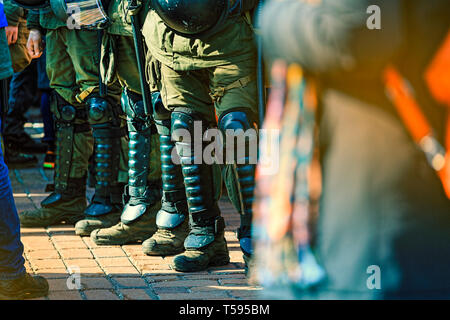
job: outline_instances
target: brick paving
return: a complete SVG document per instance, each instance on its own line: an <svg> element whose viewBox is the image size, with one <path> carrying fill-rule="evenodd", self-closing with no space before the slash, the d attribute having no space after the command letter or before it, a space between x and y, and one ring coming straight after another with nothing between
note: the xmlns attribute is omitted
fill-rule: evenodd
<svg viewBox="0 0 450 320"><path fill-rule="evenodd" d="M222 267L214 267L202 272L188 273L180 273L170 268L173 257L151 257L143 254L140 243L120 246L98 246L88 238L75 235L73 225L58 225L45 228L22 228L21 233L27 270L32 273L42 275L48 279L50 287L49 295L43 300L129 300L196 299L200 300L225 299L229 300L258 299L261 288L253 284L249 284L245 277L243 268L244 264L235 231L239 224L239 216L227 199L221 199L220 204L226 223L225 235L230 252L230 263ZM18 211L34 209L40 207L40 202L49 194L45 192L45 185L52 181L53 171L41 169L43 156L41 154L39 167L30 169L10 169L10 175L16 204ZM25 130L36 138L42 137L42 127L39 123L35 124L28 123ZM88 189L88 199L94 190ZM76 286L79 273L80 287Z"/></svg>

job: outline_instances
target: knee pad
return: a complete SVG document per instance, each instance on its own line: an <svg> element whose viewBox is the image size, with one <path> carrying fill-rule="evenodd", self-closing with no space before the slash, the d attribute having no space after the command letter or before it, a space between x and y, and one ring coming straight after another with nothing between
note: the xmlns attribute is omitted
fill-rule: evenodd
<svg viewBox="0 0 450 320"><path fill-rule="evenodd" d="M223 114L219 119L218 123L219 129L224 133L226 153L232 152L234 154L226 154L227 163L232 160L237 164L247 164L253 161L256 163L256 158L258 150L257 145L254 153L251 152L252 143L257 143L257 134L256 130L252 125L250 120L244 111L235 110ZM233 139L233 145L226 143L230 138L237 139L238 144L235 144ZM245 140L240 139L241 134ZM248 147L248 156L246 155L247 151ZM229 129L232 131L230 135ZM252 129L255 131L248 131Z"/></svg>
<svg viewBox="0 0 450 320"><path fill-rule="evenodd" d="M182 139L187 137L183 133L186 131L190 133L191 136L194 132L194 123L195 119L192 115L182 112L174 111L171 115L171 125L172 139L177 142L189 142L185 140ZM189 141L190 142L191 138Z"/></svg>
<svg viewBox="0 0 450 320"><path fill-rule="evenodd" d="M229 129L236 130L240 129L244 130L244 131L252 128L252 127L248 118L245 112L236 110L237 111L231 111L224 114L220 117L218 124L219 128L224 131Z"/></svg>
<svg viewBox="0 0 450 320"><path fill-rule="evenodd" d="M230 161L234 162L233 166L233 170L236 174L236 195L239 200L239 206L238 210L241 214L241 220L246 220L251 219L254 188L254 179L257 151L257 144L254 155L252 154L251 147L251 143L257 143L256 131L248 133L244 132L252 128L251 124L245 112L236 110L237 111L231 111L221 116L219 120L219 128L226 134L225 141L227 164ZM237 144L230 145L229 138L238 140ZM242 132L234 132L230 136L227 130L237 130ZM244 141L238 137L244 135ZM248 156L247 154L248 147Z"/></svg>
<svg viewBox="0 0 450 320"><path fill-rule="evenodd" d="M122 111L119 106L115 103L110 102L108 99L98 96L94 95L86 100L86 103L88 111L88 121L93 127L102 124L109 123L113 126L120 126L120 115L122 115Z"/></svg>
<svg viewBox="0 0 450 320"><path fill-rule="evenodd" d="M90 126L87 122L88 119L87 114L84 108L77 108L69 103L63 98L55 91L53 91L50 97L51 110L54 115L55 123L60 125L63 124L74 126L76 132L86 132L90 130ZM75 120L80 120L76 122L86 122L83 124L75 125Z"/></svg>
<svg viewBox="0 0 450 320"><path fill-rule="evenodd" d="M198 137L191 137L194 133L194 123L197 119L192 115L183 112L173 111L171 119L172 138L175 142L176 149L179 155L183 174L190 217L190 225L210 225L220 213L214 193L215 189L214 180L214 165L207 165L195 157L202 156L195 153L199 151L203 152L203 146L202 135ZM200 120L199 125L202 125L202 133L206 129L205 122Z"/></svg>

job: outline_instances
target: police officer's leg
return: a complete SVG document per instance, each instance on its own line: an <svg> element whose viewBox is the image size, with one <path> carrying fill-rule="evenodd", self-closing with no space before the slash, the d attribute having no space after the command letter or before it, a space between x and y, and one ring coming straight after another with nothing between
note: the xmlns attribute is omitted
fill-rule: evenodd
<svg viewBox="0 0 450 320"><path fill-rule="evenodd" d="M161 209L159 211L156 218L156 222L158 229L152 237L143 242L143 252L149 255L160 255L164 256L177 254L184 251L184 241L189 231L188 222L188 206L186 200L186 195L181 167L172 161L172 155L174 151L175 145L171 138L171 112L164 107L159 92L152 93L152 99L154 111L153 117L159 134L163 193Z"/></svg>
<svg viewBox="0 0 450 320"><path fill-rule="evenodd" d="M55 174L55 191L41 203L42 208L36 210L21 212L19 216L23 225L32 226L47 226L63 220L73 222L82 219L82 214L86 208L85 184L88 160L92 153L93 143L92 133L88 123L85 106L74 98L77 92L77 72L71 56L69 52L74 43L67 40L67 32L74 32L63 28L59 28L55 30L48 30L46 37L47 63L47 71L50 81L50 86L56 90L51 100L51 110L55 118L55 127L57 142Z"/></svg>
<svg viewBox="0 0 450 320"><path fill-rule="evenodd" d="M173 262L174 269L179 271L188 272L203 270L212 265L223 265L229 263L229 256L224 234L224 221L220 214L218 203L221 183L220 170L217 165L203 162L202 155L204 146L203 135L207 129L215 125L214 107L208 94L208 75L203 71L177 72L163 65L161 70L162 80L162 91L163 103L173 110L171 117L171 132L180 160L185 187L188 206L190 231L184 242L185 252L176 256ZM194 136L199 133L198 137Z"/></svg>
<svg viewBox="0 0 450 320"><path fill-rule="evenodd" d="M237 231L237 235L244 258L246 273L248 272L248 267L253 251L251 239L252 208L254 196L255 181L254 180L256 162L257 144L257 133L255 129L251 124L245 112L239 109L231 109L219 118L219 127L224 133L226 150L225 155L227 162L233 162L233 164L228 164L224 169L224 177L229 196L232 202L240 214L241 220L240 226Z"/></svg>
<svg viewBox="0 0 450 320"><path fill-rule="evenodd" d="M54 180L55 184L55 191L41 202L41 208L33 211L25 211L19 214L22 226L31 227L44 227L64 221L70 223L74 223L83 217L83 213L86 208L86 177L87 163L89 156L92 152L92 136L90 127L87 121L87 116L84 108L80 107L76 108L65 100L55 91L52 96L52 111L55 117L56 145L56 163Z"/></svg>
<svg viewBox="0 0 450 320"><path fill-rule="evenodd" d="M96 244L122 244L142 241L150 237L156 230L156 214L160 208L161 192L161 185L160 178L148 180L149 176L153 177L150 166L152 165L149 159L153 156L152 149L159 147L155 140L157 139L156 129L152 123L151 116L145 114L142 97L141 95L125 88L122 97L122 105L127 115L127 119L129 134L129 177L124 198L125 205L118 224L106 229L96 230L92 232L91 237Z"/></svg>
<svg viewBox="0 0 450 320"><path fill-rule="evenodd" d="M225 137L225 155L226 163L232 163L225 166L224 177L229 196L240 215L241 221L237 234L245 263L246 273L253 252L251 238L252 207L255 182L254 178L258 152L256 124L257 119L256 106L256 82L253 74L255 70L253 61L244 62L237 65L226 65L214 68L211 72L211 89L215 102L216 111L219 116L218 125Z"/></svg>
<svg viewBox="0 0 450 320"><path fill-rule="evenodd" d="M133 38L129 36L123 36L108 34L103 39L104 49L112 58L104 62L109 63L108 70L115 70L115 74L122 88L121 102L123 111L127 116L127 123L129 134L128 167L129 177L123 201L125 206L118 224L105 229L93 232L92 238L97 244L127 243L145 239L152 235L156 229L155 217L160 205L160 198L161 180L159 160L159 145L156 129L152 123L151 115L146 114L142 97Z"/></svg>
<svg viewBox="0 0 450 320"><path fill-rule="evenodd" d="M184 243L185 252L175 257L173 265L177 271L188 272L204 270L209 266L224 265L229 262L229 256L224 231L225 224L223 219L220 215L220 210L218 206L218 197L214 194L217 186L216 176L220 176L220 170L217 165L204 163L201 158L204 148L204 144L201 138L211 122L203 119L199 115L181 111L177 107L172 114L172 137L175 141L176 146L180 159L185 186L188 205L190 231ZM194 122L196 126L202 127L201 136L189 139L183 135L184 131L194 135ZM200 150L200 154L196 153Z"/></svg>
<svg viewBox="0 0 450 320"><path fill-rule="evenodd" d="M117 223L122 209L122 195L126 179L126 173L120 166L123 149L122 145L126 143L126 138L127 133L121 113L120 106L112 99L108 97L104 98L96 94L92 94L86 101L89 121L93 130L94 144L94 154L93 154L96 183L95 188L95 193L88 207L85 212L86 218L78 223L75 228L76 233L80 235L89 235L94 230L98 228L109 227Z"/></svg>

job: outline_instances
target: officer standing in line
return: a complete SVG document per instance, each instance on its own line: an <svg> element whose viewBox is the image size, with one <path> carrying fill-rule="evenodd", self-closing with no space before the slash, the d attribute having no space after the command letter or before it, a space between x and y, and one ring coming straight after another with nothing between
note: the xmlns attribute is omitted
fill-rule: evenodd
<svg viewBox="0 0 450 320"><path fill-rule="evenodd" d="M147 44L152 55L160 64L160 90L164 106L171 111L171 137L179 155L188 205L190 231L184 242L185 251L174 258L173 267L179 271L188 272L204 270L209 266L228 264L229 254L224 235L224 221L220 214L218 203L220 192L221 180L215 164L199 163L194 154L194 149L204 150L204 141L186 141L179 135L184 129L194 135L194 123L202 126L202 135L209 128L218 126L221 130L252 129L257 119L256 102L257 98L256 79L256 48L251 24L244 13L252 9L257 3L253 0L230 1L212 0L199 3L190 1L153 1L155 11L150 11L143 29ZM234 160L233 169L238 187L240 200L241 224L238 234L246 263L251 255L250 228L251 207L253 199L254 165L246 158L243 164ZM164 229L170 235L174 230L168 221ZM231 183L227 177L226 182Z"/></svg>
<svg viewBox="0 0 450 320"><path fill-rule="evenodd" d="M76 25L70 24L66 10L62 10L52 2L52 7L46 2L29 5L24 1L18 4L39 10L30 10L28 18L28 27L30 31L28 46L33 58L39 57L43 51L42 34L46 32L47 71L50 81L50 87L55 89L51 107L55 119L57 143L56 148L55 191L42 201L39 209L19 213L22 225L32 227L48 226L63 221L74 223L83 218L85 212L112 211L120 212L122 208L121 194L128 179L127 168L127 133L124 117L119 104L120 89L111 85L107 91L107 95L100 91L99 78L99 69L98 32L94 30L81 29ZM96 187L95 194L89 206L86 208L86 178L89 158L94 151Z"/></svg>
<svg viewBox="0 0 450 320"><path fill-rule="evenodd" d="M125 0L114 0L109 4L108 15L111 21L103 37L102 50L102 76L107 84L112 83L117 79L122 88L121 104L127 118L129 137L129 151L128 155L129 173L129 178L124 199L126 203L123 211L118 213L110 214L100 211L96 212L92 211L84 220L78 222L75 227L77 235L91 235L92 240L98 245L116 245L141 241L150 237L156 230L155 217L161 205L161 169L159 161L159 141L156 129L151 117L145 113L141 88L132 28L130 21L130 14L135 14L139 21L143 22L148 10L148 6L143 4L136 8L130 9L130 3ZM142 36L139 28L137 36ZM157 100L158 96L155 92L154 96Z"/></svg>

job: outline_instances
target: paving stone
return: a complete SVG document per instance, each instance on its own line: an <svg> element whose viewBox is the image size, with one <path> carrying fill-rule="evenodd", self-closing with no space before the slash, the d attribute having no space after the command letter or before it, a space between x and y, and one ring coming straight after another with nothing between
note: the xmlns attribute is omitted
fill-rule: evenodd
<svg viewBox="0 0 450 320"><path fill-rule="evenodd" d="M207 272L201 272L199 273L185 273L181 276L183 280L217 280L222 279L225 277L231 276L234 278L241 276L239 274L227 275L229 274L224 275L220 274L211 274ZM243 276L242 274L242 278L246 278Z"/></svg>
<svg viewBox="0 0 450 320"><path fill-rule="evenodd" d="M65 291L49 292L48 299L51 300L83 300L78 290L72 290L70 291Z"/></svg>
<svg viewBox="0 0 450 320"><path fill-rule="evenodd" d="M137 288L148 287L148 285L142 277L113 277L112 279L120 286L118 287L127 288Z"/></svg>
<svg viewBox="0 0 450 320"><path fill-rule="evenodd" d="M126 253L127 255L138 254L143 254L142 247L142 245L140 244L137 244L133 245L123 245L122 248Z"/></svg>
<svg viewBox="0 0 450 320"><path fill-rule="evenodd" d="M60 257L58 251L54 249L48 249L44 250L38 250L32 251L28 253L28 259L31 261L35 260L52 259L59 259Z"/></svg>
<svg viewBox="0 0 450 320"><path fill-rule="evenodd" d="M187 288L202 286L202 287L209 286L218 286L218 282L215 280L176 280L174 281L166 281L160 282L153 284L153 288L162 287L170 287L174 286L181 287L189 287Z"/></svg>
<svg viewBox="0 0 450 320"><path fill-rule="evenodd" d="M97 260L100 264L101 266L116 267L128 267L133 266L129 259L126 257L116 257L112 258L98 258Z"/></svg>
<svg viewBox="0 0 450 320"><path fill-rule="evenodd" d="M92 253L94 254L95 258L116 257L125 257L126 255L124 251L120 248L113 247L103 248L98 247L100 248L95 248L91 249Z"/></svg>
<svg viewBox="0 0 450 320"><path fill-rule="evenodd" d="M47 279L47 280L49 284L49 291L66 291L71 289L67 285L69 281L69 285L70 284L70 280L69 279L70 275L68 275L64 278L58 279Z"/></svg>
<svg viewBox="0 0 450 320"><path fill-rule="evenodd" d="M143 265L136 265L136 266L141 272L142 273L148 273L146 272L152 273L156 273L161 271L165 271L165 273L172 273L177 271L171 269L169 265L165 264L145 264Z"/></svg>
<svg viewBox="0 0 450 320"><path fill-rule="evenodd" d="M99 266L94 266L96 267L79 267L79 271L82 277L95 277L102 276L105 274Z"/></svg>
<svg viewBox="0 0 450 320"><path fill-rule="evenodd" d="M146 280L151 283L156 283L162 281L174 280L178 280L180 279L179 276L175 275L151 275L153 276L148 276L147 275Z"/></svg>
<svg viewBox="0 0 450 320"><path fill-rule="evenodd" d="M72 242L70 241L78 242L82 241L80 237L76 235L72 234L54 234L56 235L52 235L52 240L55 242Z"/></svg>
<svg viewBox="0 0 450 320"><path fill-rule="evenodd" d="M55 247L59 250L68 249L74 249L87 248L85 243L80 239L76 240L78 241L73 240L71 241L64 241L58 240L54 241L54 243Z"/></svg>
<svg viewBox="0 0 450 320"><path fill-rule="evenodd" d="M92 259L71 259L66 261L67 266L70 267L80 268L87 267L98 267L96 260Z"/></svg>
<svg viewBox="0 0 450 320"><path fill-rule="evenodd" d="M65 268L65 266L61 259L47 259L45 260L36 260L31 262L31 264L34 270L49 269L54 269L58 268L60 269Z"/></svg>
<svg viewBox="0 0 450 320"><path fill-rule="evenodd" d="M119 277L126 277L140 275L139 271L133 266L122 267L118 267L112 266L113 267L108 266L104 266L103 268L106 274L110 276Z"/></svg>
<svg viewBox="0 0 450 320"><path fill-rule="evenodd" d="M90 237L82 237L81 240L82 241L84 242L86 246L92 249L93 248L120 248L120 246L116 245L117 246L112 246L98 245L94 243Z"/></svg>
<svg viewBox="0 0 450 320"><path fill-rule="evenodd" d="M69 272L65 269L67 268L55 268L53 269L39 269L37 273L37 274L42 276L46 278L47 279L62 278L66 278L69 276Z"/></svg>
<svg viewBox="0 0 450 320"><path fill-rule="evenodd" d="M92 259L93 257L92 253L86 248L75 248L71 249L60 249L59 251L63 259Z"/></svg>
<svg viewBox="0 0 450 320"><path fill-rule="evenodd" d="M21 236L21 240L24 245L31 245L29 246L36 245L41 245L51 244L50 238L45 234L37 235L28 234L28 235Z"/></svg>
<svg viewBox="0 0 450 320"><path fill-rule="evenodd" d="M110 290L85 290L84 293L87 299L90 300L119 300L119 297L114 293Z"/></svg>
<svg viewBox="0 0 450 320"><path fill-rule="evenodd" d="M99 278L83 278L81 279L81 283L82 285L85 290L94 289L108 289L113 288L111 282L107 279L103 277Z"/></svg>
<svg viewBox="0 0 450 320"><path fill-rule="evenodd" d="M152 260L140 259L136 259L132 257L129 257L130 261L137 267L142 269L145 268L152 268L152 266L158 266L165 265L168 267L169 267L169 263L166 261L161 259L159 260Z"/></svg>
<svg viewBox="0 0 450 320"><path fill-rule="evenodd" d="M165 269L162 268L162 267L158 267L161 269L142 269L141 273L147 276L157 276L171 274L177 274L178 272L169 268Z"/></svg>
<svg viewBox="0 0 450 320"><path fill-rule="evenodd" d="M157 288L153 288L156 294L160 294L175 293L189 293L190 291L188 288L184 287L155 287Z"/></svg>
<svg viewBox="0 0 450 320"><path fill-rule="evenodd" d="M244 277L242 278L223 278L219 281L221 285L240 285L238 284L248 285L248 282L246 278Z"/></svg>
<svg viewBox="0 0 450 320"><path fill-rule="evenodd" d="M120 290L126 300L152 300L151 296L147 293L149 292L143 289L122 289Z"/></svg>

